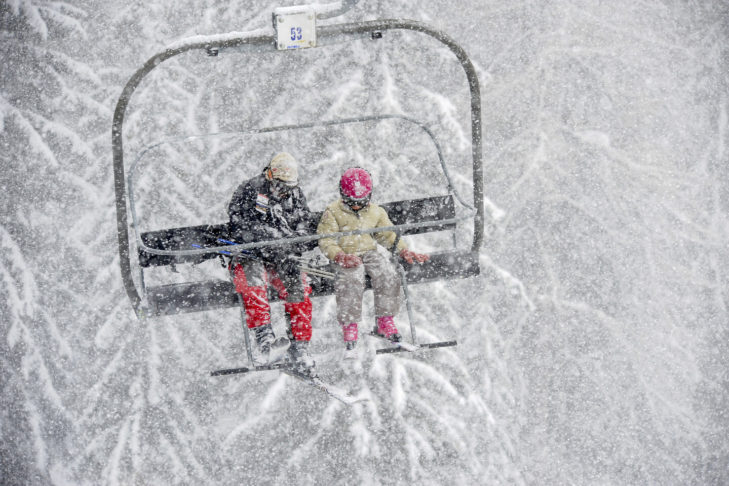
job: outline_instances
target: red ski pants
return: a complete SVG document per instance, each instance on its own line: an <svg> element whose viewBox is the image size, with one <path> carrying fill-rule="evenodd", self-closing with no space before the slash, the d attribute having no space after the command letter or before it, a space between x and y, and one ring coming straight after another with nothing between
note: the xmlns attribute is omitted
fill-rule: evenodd
<svg viewBox="0 0 729 486"><path fill-rule="evenodd" d="M267 295L269 283L277 291L280 299L285 301L284 309L289 319L289 330L295 340L310 341L312 333L312 304L309 296L312 290L307 282L306 275L298 270L294 272L286 269L278 269L276 264L265 265L259 261L246 261L238 263L234 263L231 269L236 290L242 297L248 328L254 328L271 323L270 306Z"/></svg>

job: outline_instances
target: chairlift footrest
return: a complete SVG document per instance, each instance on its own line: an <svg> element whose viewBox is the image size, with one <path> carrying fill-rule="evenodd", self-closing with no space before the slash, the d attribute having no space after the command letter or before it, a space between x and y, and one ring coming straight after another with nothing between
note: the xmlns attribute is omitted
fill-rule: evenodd
<svg viewBox="0 0 729 486"><path fill-rule="evenodd" d="M397 346L397 343L392 343L396 345L395 347L380 349L376 350L376 354L382 354L404 352L411 352L418 351L424 349L430 349L446 347L457 346L457 340L453 340L451 341L445 341L441 342L429 343L417 344L415 350L409 349L402 346Z"/></svg>
<svg viewBox="0 0 729 486"><path fill-rule="evenodd" d="M280 370L290 368L290 364L283 362L275 363L269 364L235 368L224 369L216 370L211 372L211 376L221 376L259 371Z"/></svg>

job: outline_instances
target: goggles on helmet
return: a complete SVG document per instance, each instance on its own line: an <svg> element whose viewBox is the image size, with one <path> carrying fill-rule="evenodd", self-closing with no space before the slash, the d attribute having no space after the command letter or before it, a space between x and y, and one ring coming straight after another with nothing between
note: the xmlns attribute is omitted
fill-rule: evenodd
<svg viewBox="0 0 729 486"><path fill-rule="evenodd" d="M371 198L371 193L362 198L355 198L349 197L343 194L342 195L342 200L351 210L356 212L368 206Z"/></svg>

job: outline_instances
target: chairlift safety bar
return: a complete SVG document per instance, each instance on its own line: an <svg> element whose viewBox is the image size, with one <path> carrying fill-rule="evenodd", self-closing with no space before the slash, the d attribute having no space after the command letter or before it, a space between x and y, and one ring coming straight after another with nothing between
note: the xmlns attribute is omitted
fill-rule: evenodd
<svg viewBox="0 0 729 486"><path fill-rule="evenodd" d="M409 223L398 225L369 229L355 230L328 234L303 236L284 238L273 240L260 241L249 243L237 243L233 245L228 245L185 250L163 250L152 248L147 246L140 240L141 249L151 254L160 255L168 255L175 256L217 253L223 251L234 253L239 253L243 251L255 248L282 246L308 242L326 238L337 238L348 236L363 234L370 234L390 231L399 232L402 230L450 225L466 219L470 219L473 215L465 215L460 217L433 221L428 221L416 223Z"/></svg>

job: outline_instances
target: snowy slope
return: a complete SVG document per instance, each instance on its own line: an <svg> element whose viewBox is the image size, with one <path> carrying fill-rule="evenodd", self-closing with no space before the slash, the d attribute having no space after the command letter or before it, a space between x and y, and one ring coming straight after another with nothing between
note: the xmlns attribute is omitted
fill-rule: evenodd
<svg viewBox="0 0 729 486"><path fill-rule="evenodd" d="M661 3L552 1L529 5L477 1L456 9L444 2L362 2L338 22L400 17L424 21L451 34L472 57L480 77L483 109L487 237L481 252L481 277L410 288L421 340L459 339L459 347L412 356L374 355L377 343L365 341L364 373L347 375L337 363L341 339L332 298L316 299L314 347L324 377L372 400L349 408L289 377L273 373L210 379L209 370L245 363L238 309L137 321L122 289L117 257L110 146L111 112L127 79L149 56L185 38L270 28L271 2L236 2L232 5L148 2L142 7L84 0L70 5L27 0L0 6L3 67L0 71L1 254L0 483L11 484L718 484L728 482L727 277L727 31L727 7ZM128 165L144 147L166 140L140 160L135 185L141 227L151 229L224 221L227 200L238 182L256 172L275 151L287 149L304 162L303 185L314 210L333 200L338 173L352 163L372 169L379 201L444 193L444 181L426 137L402 122L249 137L237 135L189 139L189 135L236 132L247 128L386 112L423 120L439 137L458 190L470 201L469 103L464 74L450 53L429 37L394 32L384 39L285 54L208 56L194 52L166 62L143 82L130 104L124 142ZM225 271L211 261L181 272L223 276ZM431 251L449 242L417 236L412 246ZM181 277L161 268L149 274L152 283ZM465 224L459 234L467 245L470 228Z"/></svg>

